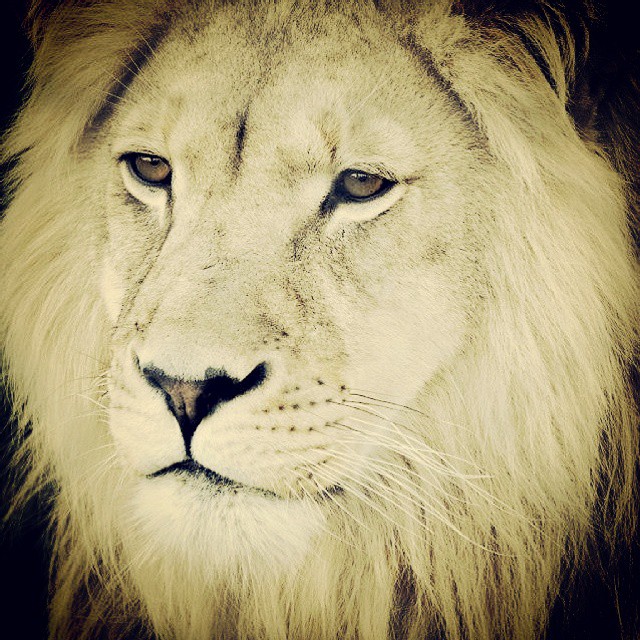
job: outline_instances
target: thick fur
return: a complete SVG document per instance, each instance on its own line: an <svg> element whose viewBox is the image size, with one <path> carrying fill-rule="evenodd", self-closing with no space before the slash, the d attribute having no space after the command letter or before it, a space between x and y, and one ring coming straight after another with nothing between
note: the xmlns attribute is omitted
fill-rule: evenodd
<svg viewBox="0 0 640 640"><path fill-rule="evenodd" d="M54 490L51 631L52 638L126 637L275 639L534 638L542 635L561 585L586 563L592 539L626 540L633 529L638 436L629 373L637 356L638 274L624 180L625 146L598 137L597 120L586 116L580 132L571 116L577 41L562 14L549 8L502 20L450 3L347 2L177 3L112 1L34 6L32 91L4 145L5 158L15 159L11 197L0 235L0 322L6 375L25 440L14 459L29 469L15 504L46 487ZM227 402L201 423L191 443L194 459L241 484L235 491L199 477L155 473L185 457L178 424L133 363L152 364L181 380L199 379L212 367L241 378L261 361L269 366L261 387ZM352 167L391 174L401 185L382 198L350 206L325 200L337 173ZM120 157L136 150L169 158L174 175L170 197L135 182Z"/></svg>

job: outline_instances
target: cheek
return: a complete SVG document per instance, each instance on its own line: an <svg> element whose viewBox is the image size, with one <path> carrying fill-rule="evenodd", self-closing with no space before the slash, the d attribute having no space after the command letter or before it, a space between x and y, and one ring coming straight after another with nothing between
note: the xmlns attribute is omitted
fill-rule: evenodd
<svg viewBox="0 0 640 640"><path fill-rule="evenodd" d="M409 399L459 351L466 331L466 314L463 302L458 299L442 269L432 269L421 273L409 272L403 274L396 271L389 272L388 277L372 286L368 296L357 303L352 302L342 316L349 319L342 328L348 337L350 370L348 376L352 386L393 394Z"/></svg>
<svg viewBox="0 0 640 640"><path fill-rule="evenodd" d="M334 280L348 285L335 284L334 304L336 321L342 328L349 354L349 383L369 390L395 394L408 400L458 353L468 332L469 314L469 283L477 281L476 250L465 236L464 203L455 198L446 201L430 193L432 201L427 208L421 192L410 192L403 205L362 230L341 256L344 267Z"/></svg>
<svg viewBox="0 0 640 640"><path fill-rule="evenodd" d="M103 261L100 284L102 298L105 304L110 321L115 325L119 317L125 299L134 294L142 277L148 270L154 257L158 252L164 239L163 231L149 220L149 212L142 207L131 210L126 207L113 207L107 227L108 231L108 240Z"/></svg>

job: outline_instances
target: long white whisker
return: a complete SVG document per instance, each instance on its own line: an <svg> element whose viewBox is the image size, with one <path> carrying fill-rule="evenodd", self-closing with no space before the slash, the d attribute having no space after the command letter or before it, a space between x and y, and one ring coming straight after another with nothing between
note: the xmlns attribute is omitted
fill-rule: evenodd
<svg viewBox="0 0 640 640"><path fill-rule="evenodd" d="M356 522L360 526L368 530L370 528L352 513L339 501L330 492L323 488L317 483L316 476L327 481L327 484L334 484L333 479L329 477L327 473L323 472L318 466L318 465L310 461L300 454L295 452L291 452L292 456L297 458L313 471L313 480L319 488L321 495L325 496L352 520Z"/></svg>
<svg viewBox="0 0 640 640"><path fill-rule="evenodd" d="M419 505L421 509L437 520L442 524L453 531L462 538L471 544L481 549L494 555L504 555L471 538L458 527L448 518L437 510L432 504L420 501L414 501L414 504ZM335 465L348 474L348 478L369 492L373 493L384 500L386 496L370 485L354 478L354 470L351 459L346 458L346 465L339 462ZM434 532L426 523L422 521L404 507L398 502L394 502L394 507L402 512L411 520L422 528L432 533ZM396 523L391 519L389 514L380 509L372 502L367 504L392 522ZM395 495L406 499L407 496L388 486L385 488ZM361 472L355 472L359 478L371 479ZM405 527L400 527L410 534L416 534Z"/></svg>
<svg viewBox="0 0 640 640"><path fill-rule="evenodd" d="M335 423L351 430L355 433L364 433L375 440L379 438L381 444L391 445L398 451L403 451L417 456L427 466L442 472L446 472L455 477L474 479L492 477L486 474L464 474L455 468L449 460L455 460L469 466L476 466L469 461L461 457L445 453L432 448L422 441L403 433L392 420L385 421L394 428L388 432L396 434L403 440L399 441L378 431L385 427L378 423L370 422L354 416L348 416ZM364 431L343 423L347 420L376 429L375 433L370 430ZM436 466L434 461L439 461L440 465ZM430 455L431 458L424 457Z"/></svg>
<svg viewBox="0 0 640 640"><path fill-rule="evenodd" d="M347 486L349 491L353 492L353 483L361 489L355 494L362 499L365 500L368 507L373 509L387 520L402 529L409 534L414 534L414 532L392 519L391 515L367 496L367 493L375 495L384 502L389 502L389 496L384 493L373 485L371 476L355 469L348 459L346 464L344 464L334 457L335 466L343 471L348 482ZM416 524L422 529L430 530L426 522L422 521L413 513L405 507L394 501L392 504L410 520ZM385 489L390 491L394 495L406 498L403 494L386 486Z"/></svg>

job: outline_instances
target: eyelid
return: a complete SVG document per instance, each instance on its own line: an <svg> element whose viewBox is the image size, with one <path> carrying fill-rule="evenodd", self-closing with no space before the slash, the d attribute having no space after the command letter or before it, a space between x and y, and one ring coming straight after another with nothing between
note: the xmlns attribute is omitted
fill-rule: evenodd
<svg viewBox="0 0 640 640"><path fill-rule="evenodd" d="M325 233L330 236L345 225L356 223L365 223L378 218L394 207L403 199L409 188L407 182L401 181L396 183L379 196L360 201L341 201L325 202L322 213L328 217Z"/></svg>

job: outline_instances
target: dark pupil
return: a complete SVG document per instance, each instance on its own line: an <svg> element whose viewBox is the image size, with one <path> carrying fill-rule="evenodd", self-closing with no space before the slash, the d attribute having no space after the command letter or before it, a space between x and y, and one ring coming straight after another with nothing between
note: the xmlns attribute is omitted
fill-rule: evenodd
<svg viewBox="0 0 640 640"><path fill-rule="evenodd" d="M382 186L384 181L382 177L362 172L352 172L345 175L343 181L343 185L346 192L354 198L365 198L373 195L379 191Z"/></svg>
<svg viewBox="0 0 640 640"><path fill-rule="evenodd" d="M169 175L170 171L168 163L161 158L154 156L137 156L135 159L135 168L137 173L145 180L149 182L157 182L157 183L165 181Z"/></svg>

